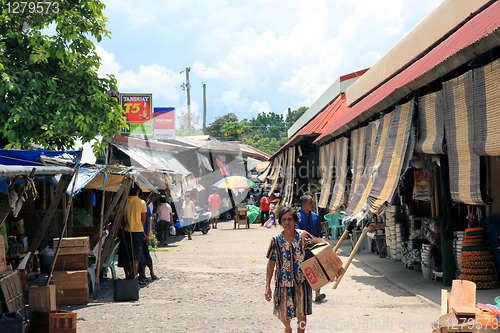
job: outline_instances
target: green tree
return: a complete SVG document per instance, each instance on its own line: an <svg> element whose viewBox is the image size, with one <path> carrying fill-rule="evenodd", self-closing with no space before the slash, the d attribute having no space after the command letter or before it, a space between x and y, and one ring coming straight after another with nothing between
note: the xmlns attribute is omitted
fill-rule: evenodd
<svg viewBox="0 0 500 333"><path fill-rule="evenodd" d="M207 134L211 136L220 140L224 140L224 136L222 132L221 131L222 128L226 122L237 122L239 121L237 117L234 113L229 113L221 117L216 117L216 120L212 123L207 126L206 130Z"/></svg>
<svg viewBox="0 0 500 333"><path fill-rule="evenodd" d="M297 110L293 110L291 111L292 117L292 124L293 124L309 109L306 107L299 107L299 109ZM286 122L287 129L289 129L289 119L288 114L287 114L285 122Z"/></svg>
<svg viewBox="0 0 500 333"><path fill-rule="evenodd" d="M236 141L241 141L242 138L249 132L251 128L248 122L245 119L239 122L226 122L223 126L220 131L224 136L226 141L227 140Z"/></svg>
<svg viewBox="0 0 500 333"><path fill-rule="evenodd" d="M33 144L39 144L46 148L64 149L72 146L78 136L84 142L90 141L100 134L106 137L112 137L122 128L126 126L123 111L116 98L107 93L116 87L115 77L99 78L97 72L100 65L100 59L96 53L95 46L89 38L93 37L99 42L104 37L109 37L110 32L105 29L106 18L103 14L104 4L97 0L55 0L51 2L33 1L26 3L4 0L0 0L1 5L0 20L0 134L2 145L8 148L26 148ZM103 151L107 144L105 140L93 146L96 155ZM49 27L56 32L53 36L46 35L42 30Z"/></svg>
<svg viewBox="0 0 500 333"><path fill-rule="evenodd" d="M185 126L180 126L176 131L176 135L182 137L188 136L188 129L187 125ZM191 136L196 136L203 135L203 131L202 129L198 130L197 131L193 125L191 125Z"/></svg>

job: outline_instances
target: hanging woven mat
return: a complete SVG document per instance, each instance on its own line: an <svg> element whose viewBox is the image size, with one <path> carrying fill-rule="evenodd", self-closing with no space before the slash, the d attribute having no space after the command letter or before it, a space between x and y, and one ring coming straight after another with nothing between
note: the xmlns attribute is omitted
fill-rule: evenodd
<svg viewBox="0 0 500 333"><path fill-rule="evenodd" d="M463 274L482 275L490 274L494 274L496 273L496 269L492 267L488 268L462 268L462 270L461 270Z"/></svg>
<svg viewBox="0 0 500 333"><path fill-rule="evenodd" d="M498 281L492 281L488 282L477 282L476 285L476 289L498 289L500 286L500 282Z"/></svg>
<svg viewBox="0 0 500 333"><path fill-rule="evenodd" d="M465 236L464 237L464 241L471 240L481 239L481 240L485 239L485 237L482 233L481 235Z"/></svg>

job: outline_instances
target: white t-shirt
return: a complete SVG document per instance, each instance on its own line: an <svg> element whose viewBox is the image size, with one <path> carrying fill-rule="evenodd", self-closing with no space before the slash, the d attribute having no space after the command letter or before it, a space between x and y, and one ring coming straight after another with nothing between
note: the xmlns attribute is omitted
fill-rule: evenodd
<svg viewBox="0 0 500 333"><path fill-rule="evenodd" d="M158 212L158 220L164 220L168 222L170 222L170 218L172 211L171 206L167 203L161 203L158 207L157 214Z"/></svg>

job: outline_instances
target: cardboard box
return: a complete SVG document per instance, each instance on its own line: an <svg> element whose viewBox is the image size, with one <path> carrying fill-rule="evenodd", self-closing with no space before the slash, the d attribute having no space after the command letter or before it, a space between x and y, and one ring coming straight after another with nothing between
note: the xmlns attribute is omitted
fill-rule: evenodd
<svg viewBox="0 0 500 333"><path fill-rule="evenodd" d="M334 280L337 274L342 275L344 272L341 259L335 254L332 247L327 242L319 238L317 238L309 242L310 247L312 247L311 252L313 253L314 257L305 261L299 266L313 290L316 290Z"/></svg>

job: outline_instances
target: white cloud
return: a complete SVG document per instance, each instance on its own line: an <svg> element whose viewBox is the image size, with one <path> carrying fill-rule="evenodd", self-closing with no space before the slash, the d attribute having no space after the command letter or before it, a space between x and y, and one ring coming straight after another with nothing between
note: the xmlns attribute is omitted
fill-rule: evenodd
<svg viewBox="0 0 500 333"><path fill-rule="evenodd" d="M383 56L379 53L374 51L369 51L367 55L370 57L372 57L376 59L376 61L380 60L382 57Z"/></svg>
<svg viewBox="0 0 500 333"><path fill-rule="evenodd" d="M248 99L244 97L240 97L241 88L237 87L231 90L224 91L220 97L215 100L215 104L220 108L218 109L223 109L224 114L230 112L237 113L242 110L244 106L248 101Z"/></svg>
<svg viewBox="0 0 500 333"><path fill-rule="evenodd" d="M249 112L254 116L259 115L257 114L263 113L267 114L271 111L270 108L269 103L266 101L260 103L257 101L253 101Z"/></svg>

